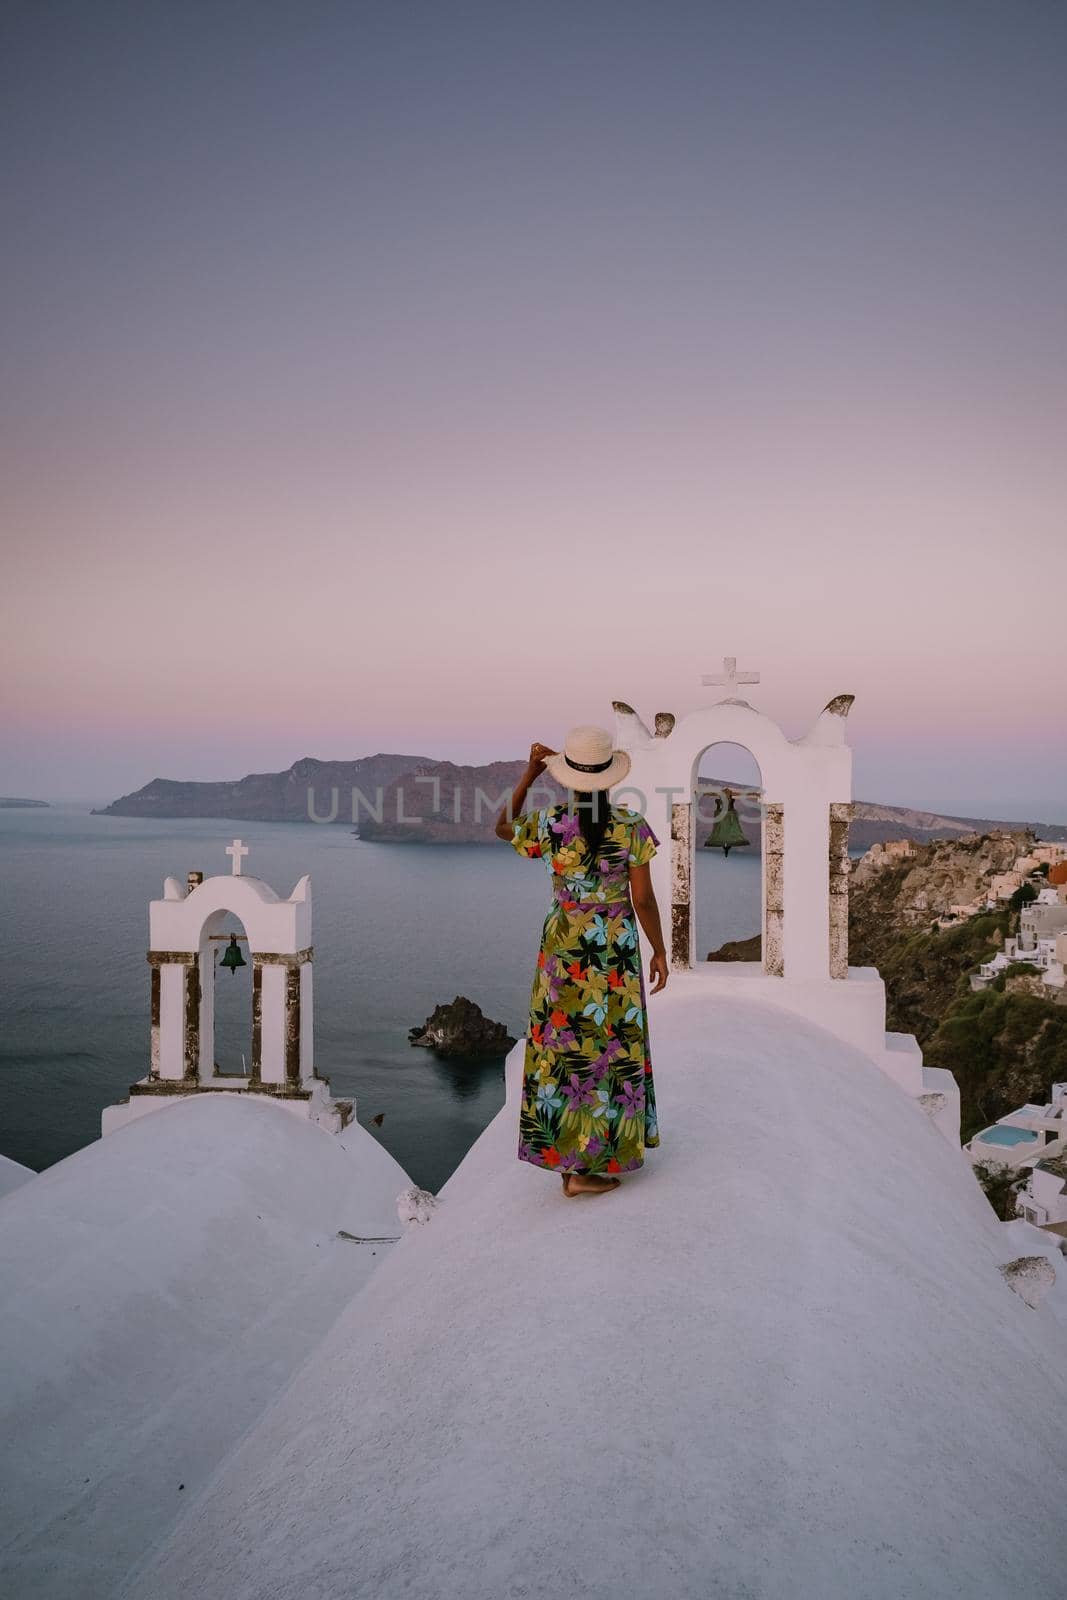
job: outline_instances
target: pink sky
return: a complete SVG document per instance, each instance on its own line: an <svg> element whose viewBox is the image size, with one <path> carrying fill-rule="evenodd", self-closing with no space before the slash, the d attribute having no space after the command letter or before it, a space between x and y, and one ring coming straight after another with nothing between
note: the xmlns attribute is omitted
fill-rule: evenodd
<svg viewBox="0 0 1067 1600"><path fill-rule="evenodd" d="M430 33L328 7L317 31L279 30L249 62L223 20L144 20L120 61L86 14L63 35L19 35L7 304L17 312L4 413L3 792L107 798L157 775L210 778L383 748L474 760L518 754L534 736L555 744L573 721L608 721L611 698L681 713L700 701L699 677L732 653L765 674L754 701L798 735L833 693L853 692L858 795L934 808L1067 821L1064 219L1057 23L977 21L963 56L948 23L761 6L713 38L701 8L682 7L670 38L641 13L589 7L613 32L552 6L523 33L487 10L475 35L421 17Z"/></svg>

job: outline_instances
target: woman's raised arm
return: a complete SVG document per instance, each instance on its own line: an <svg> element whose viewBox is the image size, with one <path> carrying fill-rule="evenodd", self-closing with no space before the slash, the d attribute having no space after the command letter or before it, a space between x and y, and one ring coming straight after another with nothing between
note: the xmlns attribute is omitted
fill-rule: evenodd
<svg viewBox="0 0 1067 1600"><path fill-rule="evenodd" d="M532 784L544 770L546 757L555 753L551 748L536 741L531 747L527 767L496 819L495 830L496 836L510 843L513 836L513 822L521 814L526 795Z"/></svg>

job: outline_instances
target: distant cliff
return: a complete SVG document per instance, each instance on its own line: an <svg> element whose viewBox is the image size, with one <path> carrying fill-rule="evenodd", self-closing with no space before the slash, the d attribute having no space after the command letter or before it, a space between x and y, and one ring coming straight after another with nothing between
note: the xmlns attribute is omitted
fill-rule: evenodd
<svg viewBox="0 0 1067 1600"><path fill-rule="evenodd" d="M921 844L937 839L957 839L970 834L986 834L996 831L1018 832L1029 830L1039 839L1047 841L1067 841L1067 825L1016 819L1011 820L952 816L861 801L855 801L849 839L850 849L867 851L872 844L890 839L910 838Z"/></svg>
<svg viewBox="0 0 1067 1600"><path fill-rule="evenodd" d="M483 766L461 766L446 762L427 762L397 778L386 790L380 817L366 815L359 820L360 836L367 840L416 843L482 843L494 840L493 826L496 815L526 768L522 760L496 762ZM563 797L564 791L543 773L529 797L528 806L548 805Z"/></svg>
<svg viewBox="0 0 1067 1600"><path fill-rule="evenodd" d="M156 778L141 789L112 803L98 814L158 818L216 818L234 820L352 822L367 801L373 805L398 776L427 761L418 755L379 754L348 761L322 761L307 756L282 773L251 774L237 781L193 782Z"/></svg>
<svg viewBox="0 0 1067 1600"><path fill-rule="evenodd" d="M491 843L495 814L525 768L523 760L503 760L479 766L465 766L415 755L380 754L349 761L321 761L307 756L283 773L254 774L231 782L186 782L159 778L107 807L102 814L141 817L284 821L329 820L356 828L364 839L384 842L429 843ZM1024 823L959 817L857 801L850 830L850 849L865 850L876 842L907 837L921 844L935 838L955 839L971 833L1026 827ZM759 813L755 803L741 799L737 806L739 817L753 843L758 843ZM529 803L547 805L564 793L544 774ZM1033 829L1042 839L1067 840L1067 826L1033 823ZM713 805L708 797L701 807L708 826L696 829L699 843L711 832ZM748 786L728 779L701 779L702 789L727 784L743 793Z"/></svg>
<svg viewBox="0 0 1067 1600"><path fill-rule="evenodd" d="M45 801L34 799L10 797L0 797L0 809L43 808L48 808L49 803Z"/></svg>
<svg viewBox="0 0 1067 1600"><path fill-rule="evenodd" d="M953 906L985 902L995 876L1009 872L1018 856L1024 856L1035 842L1033 830L1018 827L931 841L904 859L886 861L880 852L870 852L852 865L849 887L853 938L860 937L870 949L882 938L893 938L910 928L928 928L934 918L950 912ZM874 955L870 964L882 965Z"/></svg>

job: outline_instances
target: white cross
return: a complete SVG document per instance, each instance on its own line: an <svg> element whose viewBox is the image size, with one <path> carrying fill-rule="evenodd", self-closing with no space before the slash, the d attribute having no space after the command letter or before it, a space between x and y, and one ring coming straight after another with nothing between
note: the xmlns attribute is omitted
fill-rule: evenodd
<svg viewBox="0 0 1067 1600"><path fill-rule="evenodd" d="M760 672L745 672L737 673L736 668L736 657L723 657L724 673L702 676L702 685L724 685L732 688L740 684L755 684L760 682Z"/></svg>
<svg viewBox="0 0 1067 1600"><path fill-rule="evenodd" d="M242 861L249 853L249 849L240 838L236 838L230 846L226 847L225 853L231 857L232 863L232 874L236 876L242 874Z"/></svg>

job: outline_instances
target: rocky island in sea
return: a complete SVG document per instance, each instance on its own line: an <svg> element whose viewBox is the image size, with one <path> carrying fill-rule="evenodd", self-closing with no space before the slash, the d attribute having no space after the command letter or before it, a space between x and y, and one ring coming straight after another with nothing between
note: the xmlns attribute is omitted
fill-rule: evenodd
<svg viewBox="0 0 1067 1600"><path fill-rule="evenodd" d="M423 1024L409 1029L409 1040L412 1045L426 1047L443 1056L484 1057L503 1057L516 1041L503 1024L487 1018L477 1004L464 996L456 996L452 1002L439 1004Z"/></svg>
<svg viewBox="0 0 1067 1600"><path fill-rule="evenodd" d="M13 797L0 797L0 809L49 808L49 802L37 799Z"/></svg>

